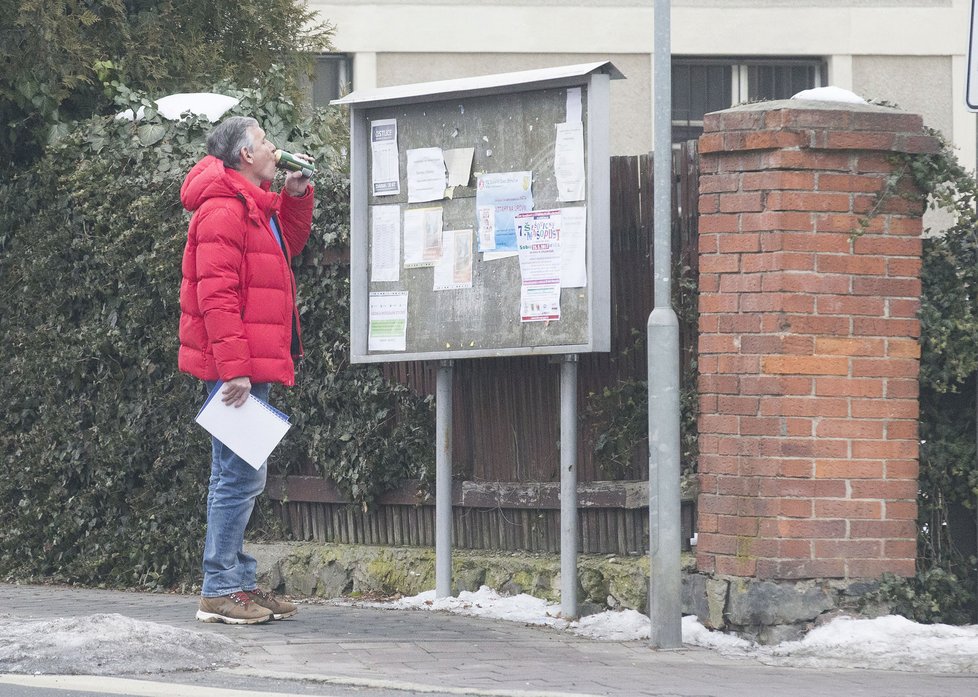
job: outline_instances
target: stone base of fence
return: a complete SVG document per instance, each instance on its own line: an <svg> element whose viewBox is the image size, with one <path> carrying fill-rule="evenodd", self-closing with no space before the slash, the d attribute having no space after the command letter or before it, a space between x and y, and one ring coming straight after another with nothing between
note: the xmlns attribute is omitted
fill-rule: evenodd
<svg viewBox="0 0 978 697"><path fill-rule="evenodd" d="M682 614L696 616L708 628L727 631L765 644L800 638L806 631L842 613L872 617L889 614L890 608L870 601L877 583L833 581L778 582L716 577L696 573L693 555L683 554ZM280 593L302 598L316 598L413 596L434 588L434 550L430 547L396 547L388 546L296 543L249 544L245 548L258 559L259 581ZM483 584L503 594L527 594L558 604L561 584L559 555L462 550L453 555L453 593L478 590ZM647 614L650 563L647 556L581 555L578 561L580 615L584 616L612 609L630 609Z"/></svg>

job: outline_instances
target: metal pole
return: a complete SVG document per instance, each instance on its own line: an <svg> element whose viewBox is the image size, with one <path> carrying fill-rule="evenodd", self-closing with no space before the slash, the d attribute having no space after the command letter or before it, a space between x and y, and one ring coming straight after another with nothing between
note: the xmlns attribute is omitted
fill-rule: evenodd
<svg viewBox="0 0 978 697"><path fill-rule="evenodd" d="M670 0L654 0L654 51L653 55L654 129L653 149L654 153L654 308L648 320L648 393L650 557L650 597L651 645L655 648L677 648L682 646L681 617L681 591L679 387L679 337L678 320L671 303L671 212L672 176Z"/></svg>
<svg viewBox="0 0 978 697"><path fill-rule="evenodd" d="M561 615L567 619L578 617L577 587L578 583L577 570L578 533L577 460L578 431L577 424L577 389L578 355L564 355L560 364L560 460L561 474L560 478L561 526Z"/></svg>
<svg viewBox="0 0 978 697"><path fill-rule="evenodd" d="M974 619L978 623L978 563L975 566L975 594ZM975 387L975 445L978 446L978 384ZM975 120L975 172L978 172L978 117ZM978 544L978 493L975 496L975 536L976 544ZM972 0L971 7L971 13L972 33L974 33L975 2Z"/></svg>
<svg viewBox="0 0 978 697"><path fill-rule="evenodd" d="M436 507L435 544L436 598L451 597L452 567L452 395L453 361L444 360L439 362L436 377L436 474L435 503Z"/></svg>

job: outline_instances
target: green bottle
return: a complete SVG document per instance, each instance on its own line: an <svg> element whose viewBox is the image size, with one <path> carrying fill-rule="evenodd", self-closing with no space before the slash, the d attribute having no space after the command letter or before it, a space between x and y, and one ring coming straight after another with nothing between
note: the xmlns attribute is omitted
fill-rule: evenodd
<svg viewBox="0 0 978 697"><path fill-rule="evenodd" d="M278 149L275 153L276 166L282 169L301 172L304 177L311 177L315 172L315 167L313 163L303 160L284 150Z"/></svg>

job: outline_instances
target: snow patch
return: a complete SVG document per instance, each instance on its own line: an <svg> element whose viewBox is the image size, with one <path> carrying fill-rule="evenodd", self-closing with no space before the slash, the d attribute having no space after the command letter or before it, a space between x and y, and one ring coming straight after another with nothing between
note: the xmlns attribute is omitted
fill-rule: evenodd
<svg viewBox="0 0 978 697"><path fill-rule="evenodd" d="M232 663L236 645L232 640L217 634L206 634L130 618L116 613L48 620L18 621L4 616L0 633L0 673L99 675L158 673L205 669Z"/></svg>
<svg viewBox="0 0 978 697"><path fill-rule="evenodd" d="M800 91L790 98L794 100L820 101L835 102L866 104L866 100L852 92L843 88L832 86L827 86Z"/></svg>
<svg viewBox="0 0 978 697"><path fill-rule="evenodd" d="M978 673L978 625L954 626L942 624L922 625L901 616L890 615L870 620L841 617L811 631L801 640L782 643L768 648L761 660L766 663L805 667L854 668L924 672Z"/></svg>
<svg viewBox="0 0 978 697"><path fill-rule="evenodd" d="M859 619L843 616L811 631L801 640L763 646L736 636L706 629L694 616L682 618L683 644L709 649L729 658L752 659L765 664L810 668L855 668L917 672L978 674L978 625L959 626L918 624L900 616L887 616L874 619ZM560 606L526 594L504 596L483 585L477 592L462 591L457 597L435 598L435 590L389 602L337 602L375 608L431 610L546 626L595 640L610 641L648 640L651 627L649 617L633 610L607 611L572 621L560 618Z"/></svg>

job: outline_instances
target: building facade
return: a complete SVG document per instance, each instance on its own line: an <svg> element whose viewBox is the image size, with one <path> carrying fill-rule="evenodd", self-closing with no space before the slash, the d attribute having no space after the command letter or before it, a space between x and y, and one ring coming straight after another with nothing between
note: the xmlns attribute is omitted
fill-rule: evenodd
<svg viewBox="0 0 978 697"><path fill-rule="evenodd" d="M957 147L961 163L973 170L976 159L976 118L965 106L971 3L966 0L673 0L671 8L673 69L673 128L676 141L700 135L703 114L750 101L787 98L802 89L833 84L871 100L881 100L920 115ZM615 155L641 154L652 149L652 104L653 0L347 0L331 2L309 0L309 6L335 27L335 53L320 57L314 98L322 104L344 91L604 60L611 60L628 79L612 83L611 152Z"/></svg>

